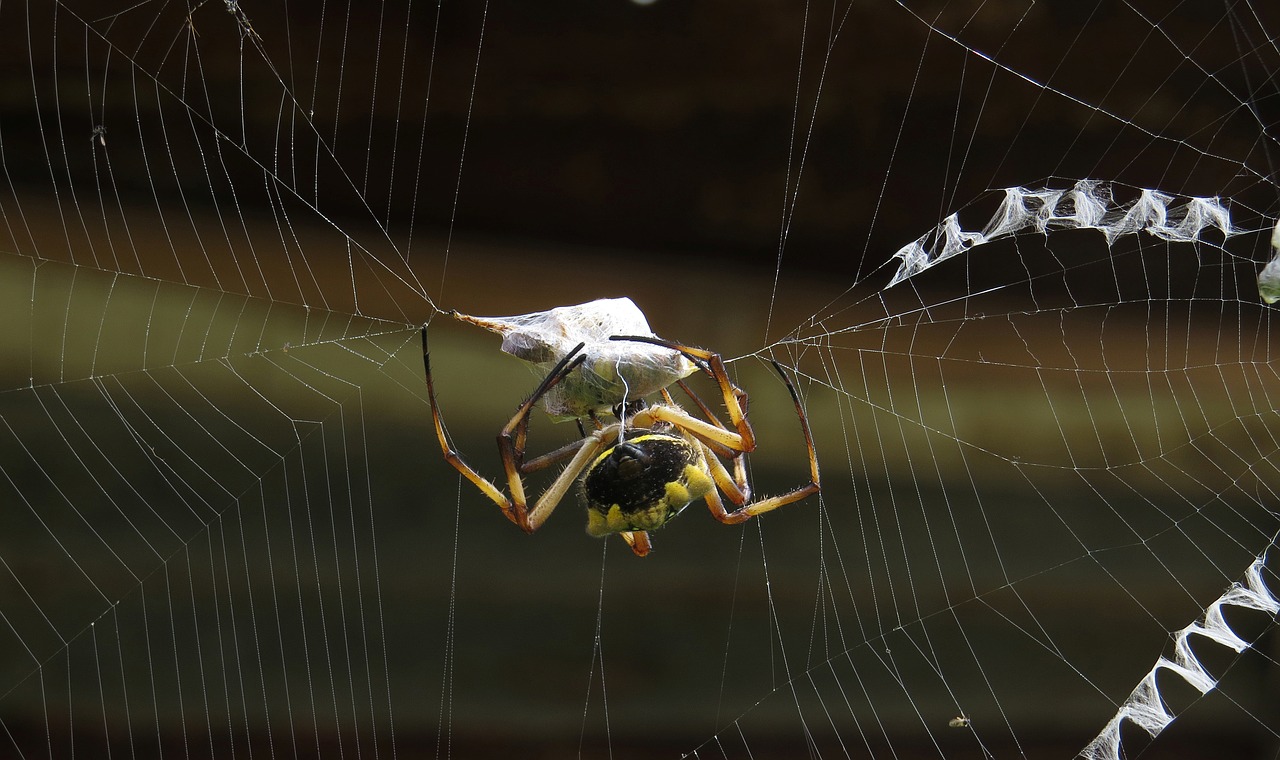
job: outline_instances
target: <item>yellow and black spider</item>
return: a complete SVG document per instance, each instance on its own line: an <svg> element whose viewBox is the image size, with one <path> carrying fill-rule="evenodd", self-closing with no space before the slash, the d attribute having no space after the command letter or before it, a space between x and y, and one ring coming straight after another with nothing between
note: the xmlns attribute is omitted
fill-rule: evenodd
<svg viewBox="0 0 1280 760"><path fill-rule="evenodd" d="M525 455L529 415L541 398L585 361L581 342L556 364L498 435L498 446L507 481L509 496L463 461L449 443L436 400L425 326L422 331L424 369L435 430L446 460L496 504L511 521L530 534L539 529L579 477L588 517L587 532L595 537L619 533L637 556L645 556L652 546L647 532L661 527L694 500L704 498L713 516L722 523L735 524L810 496L820 491L819 468L811 432L796 390L779 364L772 362L792 397L807 447L811 481L784 494L752 502L744 457L756 448L756 438L747 417L747 395L729 380L721 357L713 352L643 336L610 336L610 340L647 343L680 352L717 383L733 428L724 425L683 381L677 381L707 419L699 419L678 406L666 389L661 390L662 403L647 405L642 401L620 405L613 410L617 421L606 425L593 415L590 433L583 429L583 438L527 461ZM568 459L567 465L530 507L524 488L523 476ZM731 511L726 508L720 492L736 507ZM733 474L721 459L732 462Z"/></svg>

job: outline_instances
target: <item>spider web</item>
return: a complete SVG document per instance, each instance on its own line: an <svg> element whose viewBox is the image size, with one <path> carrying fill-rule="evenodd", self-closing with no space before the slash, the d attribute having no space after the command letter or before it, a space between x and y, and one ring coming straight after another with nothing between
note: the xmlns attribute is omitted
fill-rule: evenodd
<svg viewBox="0 0 1280 760"><path fill-rule="evenodd" d="M1277 17L1261 4L887 4L742 8L738 4L618 3L554 9L492 4L297 6L222 2L6 3L0 199L1 366L0 745L9 756L264 756L915 757L1262 757L1280 754L1276 699L1277 379L1258 276L1274 257ZM500 474L492 437L536 380L484 333L441 314L516 314L624 294L643 307L656 334L721 351L750 400L760 446L750 463L756 493L780 493L808 477L790 398L766 360L777 359L797 378L822 464L823 494L731 529L694 508L656 536L650 558L583 536L581 508L568 499L536 537L525 536L441 459L430 426L417 329L430 319L435 380L454 444L481 473ZM538 417L529 449L550 452L577 432Z"/></svg>

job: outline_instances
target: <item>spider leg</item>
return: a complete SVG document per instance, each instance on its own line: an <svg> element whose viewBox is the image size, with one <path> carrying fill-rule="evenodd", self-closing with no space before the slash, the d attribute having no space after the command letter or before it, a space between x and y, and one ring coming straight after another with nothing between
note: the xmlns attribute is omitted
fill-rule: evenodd
<svg viewBox="0 0 1280 760"><path fill-rule="evenodd" d="M750 499L750 487L745 481L745 471L731 475L726 467L707 444L700 442L701 444L708 471L716 485L733 504L739 507L746 504Z"/></svg>
<svg viewBox="0 0 1280 760"><path fill-rule="evenodd" d="M590 452L603 448L607 436L599 432L527 462L523 461L529 414L540 398L586 359L580 352L585 344L580 344L567 354L551 371L534 392L519 408L497 438L512 497L505 496L499 488L466 463L450 444L438 406L431 369L426 326L422 328L423 360L434 427L445 459L461 474L497 505L510 520L527 532L534 532L551 512L580 472L591 460ZM521 476L563 460L572 456L573 460L538 500L532 512L528 510Z"/></svg>
<svg viewBox="0 0 1280 760"><path fill-rule="evenodd" d="M515 461L522 462L525 451L530 412L540 398L572 371L583 363L586 355L578 355L586 343L579 343L550 370L542 382L518 409L516 414L503 429L499 439L499 450L503 450L503 437L512 438L511 444L518 455ZM519 471L526 474L540 467L527 468L521 463ZM579 431L585 436L579 420ZM545 456L554 456L558 451ZM546 464L560 460L553 459Z"/></svg>
<svg viewBox="0 0 1280 760"><path fill-rule="evenodd" d="M813 492L820 490L820 474L816 450L807 417L797 391L792 382L780 364L776 360L771 360L771 364L779 374L791 397L806 444L811 476L810 483L814 488Z"/></svg>
<svg viewBox="0 0 1280 760"><path fill-rule="evenodd" d="M597 431L578 443L578 448L573 458L565 468L546 489L531 509L520 513L522 521L517 523L527 532L531 533L539 529L581 474L616 437L619 426L612 426L603 431Z"/></svg>
<svg viewBox="0 0 1280 760"><path fill-rule="evenodd" d="M719 427L725 427L723 423L718 419L711 408L681 379L676 381L676 385L681 388L690 399L708 419ZM669 404L675 405L673 401L668 393L665 397Z"/></svg>
<svg viewBox="0 0 1280 760"><path fill-rule="evenodd" d="M755 436L746 415L747 399L746 392L735 386L729 378L721 356L717 353L703 349L678 344L659 338L647 336L616 336L610 336L609 340L639 342L659 346L682 353L716 382L721 392L732 423L737 432L736 439L730 444L722 436L714 435L712 439L724 443L734 450L748 453L754 450L756 446Z"/></svg>
<svg viewBox="0 0 1280 760"><path fill-rule="evenodd" d="M634 427L651 427L654 421L660 421L672 424L713 446L718 445L730 450L733 456L739 456L744 452L740 449L741 439L738 433L715 425L695 417L676 406L658 406L642 410L631 418Z"/></svg>
<svg viewBox="0 0 1280 760"><path fill-rule="evenodd" d="M715 441L698 438L700 442L707 445L712 452L718 457L733 461L734 467L734 474L732 482L743 495L743 500L735 503L743 503L750 498L750 488L747 477L745 458L743 452L736 451ZM714 413L683 380L677 380L676 384L682 389L699 408L708 419L718 427L728 430ZM664 388L660 392L665 403L669 406L677 406L668 389Z"/></svg>
<svg viewBox="0 0 1280 760"><path fill-rule="evenodd" d="M538 401L558 383L585 361L585 355L580 353L586 344L580 343L566 354L551 370L531 395L523 402L514 415L497 437L497 443L507 478L513 521L527 532L533 532L541 523L534 524L529 521L526 496L521 475L525 472L524 463L525 443L530 412L534 409ZM561 460L568 454L563 448L547 456L554 457L539 466L552 463L558 454ZM548 490L539 500L540 505L552 491ZM584 439L576 445L581 446Z"/></svg>
<svg viewBox="0 0 1280 760"><path fill-rule="evenodd" d="M737 507L733 512L727 510L717 491L713 490L704 498L714 517L722 523L731 524L741 523L752 517L801 500L820 491L820 475L816 451L807 418L797 392L788 376L777 362L773 361L773 365L781 377L792 398L806 444L810 470L810 481L784 494L744 504L746 498L742 491L726 487L725 481L730 480L727 471L717 458L708 459L708 466L717 484ZM703 452L709 454L709 448Z"/></svg>
<svg viewBox="0 0 1280 760"><path fill-rule="evenodd" d="M583 438L571 442L553 451L522 462L519 467L520 474L525 475L537 471L572 457L583 444L585 439L591 435L584 432Z"/></svg>
<svg viewBox="0 0 1280 760"><path fill-rule="evenodd" d="M746 464L743 452L736 451L712 441L702 440L703 443L708 444L717 456L732 460L734 465L734 480L745 500L750 498L750 487L747 479ZM720 428L727 429L706 403L682 380L677 380L676 383L711 422ZM674 405L669 393L663 388L664 397L670 405Z"/></svg>
<svg viewBox="0 0 1280 760"><path fill-rule="evenodd" d="M512 503L496 486L479 474L462 460L461 456L450 445L438 407L431 370L426 326L421 330L424 368L434 427L445 459L462 475L472 483L487 497L496 503L507 517L516 523L515 517L512 512Z"/></svg>

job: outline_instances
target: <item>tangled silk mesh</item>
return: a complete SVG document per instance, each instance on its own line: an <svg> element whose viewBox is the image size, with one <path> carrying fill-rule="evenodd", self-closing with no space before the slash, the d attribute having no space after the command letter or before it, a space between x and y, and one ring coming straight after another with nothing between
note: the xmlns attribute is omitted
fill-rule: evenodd
<svg viewBox="0 0 1280 760"><path fill-rule="evenodd" d="M1028 231L1046 234L1051 231L1073 229L1096 229L1105 236L1109 245L1122 236L1145 232L1169 242L1194 242L1207 229L1215 228L1226 238L1239 232L1232 225L1229 211L1218 198L1190 198L1173 206L1176 197L1153 189L1142 189L1137 199L1128 203L1117 203L1109 183L1096 180L1080 180L1070 189L1031 189L1020 187L1005 188L1002 204L980 232L961 229L957 214L950 214L934 229L900 249L893 255L902 261L890 282L890 287L947 259L981 245ZM1279 264L1274 275L1280 280Z"/></svg>
<svg viewBox="0 0 1280 760"><path fill-rule="evenodd" d="M1266 557L1259 557L1248 567L1245 583L1235 583L1206 610L1203 622L1195 622L1176 632L1174 660L1161 656L1103 730L1078 756L1090 760L1120 760L1123 756L1121 749L1121 727L1126 720L1154 737L1174 720L1161 695L1156 676L1162 668L1179 676L1203 695L1216 687L1218 681L1209 673L1191 648L1190 637L1195 634L1239 653L1250 647L1250 643L1239 637L1225 621L1221 608L1228 605L1275 614L1280 613L1280 602L1265 585L1261 577Z"/></svg>
<svg viewBox="0 0 1280 760"><path fill-rule="evenodd" d="M628 297L610 299L599 299L586 303L509 317L477 317L453 312L455 318L495 332L503 336L501 350L540 368L544 376L581 342L585 359L579 371L572 372L543 397L542 404L547 414L557 420L578 419L609 410L625 401L646 397L697 371L697 367L680 352L639 341L610 340L614 336L655 337L643 313Z"/></svg>

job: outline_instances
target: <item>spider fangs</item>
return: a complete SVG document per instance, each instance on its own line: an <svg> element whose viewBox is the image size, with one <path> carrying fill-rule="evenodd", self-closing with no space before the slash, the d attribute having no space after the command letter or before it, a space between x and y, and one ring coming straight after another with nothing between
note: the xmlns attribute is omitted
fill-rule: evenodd
<svg viewBox="0 0 1280 760"><path fill-rule="evenodd" d="M422 330L424 368L434 427L445 459L500 508L510 520L530 534L540 528L577 479L581 478L581 493L587 507L587 532L594 536L621 535L636 555L645 556L652 547L648 532L662 526L693 501L703 498L715 519L732 525L803 499L820 491L819 467L808 422L796 390L781 366L772 362L790 393L806 444L810 473L810 481L782 495L752 501L744 456L756 449L756 438L747 417L747 394L729 381L722 358L714 352L644 336L610 336L608 340L647 343L680 352L718 385L731 424L726 425L679 379L678 384L706 419L696 417L678 405L664 387L659 404L627 403L614 408L615 423L604 424L594 415L590 418L593 428L578 440L535 458L526 459L526 441L530 414L543 396L581 366L585 358L580 343L556 364L498 434L498 446L507 481L509 495L476 472L450 445L436 399L425 326ZM567 464L530 507L522 476L568 460ZM725 498L734 506L726 509Z"/></svg>

